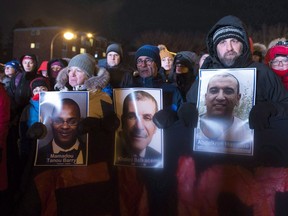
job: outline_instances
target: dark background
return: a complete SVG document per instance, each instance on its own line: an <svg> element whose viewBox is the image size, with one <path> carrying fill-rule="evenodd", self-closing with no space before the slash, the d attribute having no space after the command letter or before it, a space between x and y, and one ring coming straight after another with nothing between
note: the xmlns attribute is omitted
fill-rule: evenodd
<svg viewBox="0 0 288 216"><path fill-rule="evenodd" d="M258 36L255 38L256 42L263 42L260 40L265 40L266 46L272 36L268 37L262 33L263 29L267 29L266 26L274 26L277 30L277 24L288 26L288 4L287 0L205 0L113 0L51 0L47 1L39 0L23 0L19 1L13 0L0 0L1 4L0 21L0 42L2 42L2 47L11 47L11 41L13 29L21 27L46 26L60 26L70 28L77 31L92 32L109 40L119 42L126 45L134 43L133 49L144 43L160 43L162 42L175 51L182 49L194 49L195 46L190 46L191 43L197 44L201 43L201 50L205 41L205 36L209 29L222 17L226 15L234 15L243 20L252 32L258 31ZM274 32L275 36L284 37L273 29L265 32ZM195 40L195 37L201 37L202 42ZM158 40L152 40L151 37L157 37L158 33ZM175 34L173 37L164 37L167 35ZM192 40L191 32L196 35ZM185 35L186 32L190 32L190 34Z"/></svg>

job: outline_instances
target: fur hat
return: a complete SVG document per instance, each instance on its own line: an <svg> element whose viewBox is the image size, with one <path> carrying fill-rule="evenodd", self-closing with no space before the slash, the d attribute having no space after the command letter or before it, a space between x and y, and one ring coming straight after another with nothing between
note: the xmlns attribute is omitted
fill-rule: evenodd
<svg viewBox="0 0 288 216"><path fill-rule="evenodd" d="M91 55L87 53L82 53L84 54L79 54L73 57L69 62L68 67L77 67L84 71L88 77L92 77L93 76L95 71L96 65L95 59Z"/></svg>
<svg viewBox="0 0 288 216"><path fill-rule="evenodd" d="M266 49L269 49L274 46L280 41L284 41L288 40L284 37L280 38L273 39L271 42L270 40L270 43L268 44L268 48Z"/></svg>
<svg viewBox="0 0 288 216"><path fill-rule="evenodd" d="M159 52L160 52L158 47L157 46L149 45L144 45L138 49L135 54L135 62L141 56L147 56L153 59L153 60L156 64L158 68L158 70L161 66L161 61Z"/></svg>
<svg viewBox="0 0 288 216"><path fill-rule="evenodd" d="M48 79L43 77L38 77L34 79L30 82L30 85L31 93L36 87L43 86L47 87L48 91L50 89L50 85Z"/></svg>
<svg viewBox="0 0 288 216"><path fill-rule="evenodd" d="M196 54L196 53L189 51L180 51L182 52L178 52L175 57L173 62L174 66L177 64L181 64L189 68L189 71L194 71L194 67L196 63L198 58Z"/></svg>
<svg viewBox="0 0 288 216"><path fill-rule="evenodd" d="M253 46L254 53L256 51L261 53L262 56L265 56L267 51L267 47L263 44L259 43L254 43Z"/></svg>
<svg viewBox="0 0 288 216"><path fill-rule="evenodd" d="M233 26L225 26L218 29L217 29L213 35L213 40L215 47L216 47L218 43L222 40L229 38L235 38L240 41L244 44L245 44L244 33L239 29Z"/></svg>
<svg viewBox="0 0 288 216"><path fill-rule="evenodd" d="M123 51L121 45L119 44L113 43L115 44L111 44L107 47L106 52L106 56L109 52L113 52L111 51L118 53L120 56L120 60L122 60L123 56Z"/></svg>

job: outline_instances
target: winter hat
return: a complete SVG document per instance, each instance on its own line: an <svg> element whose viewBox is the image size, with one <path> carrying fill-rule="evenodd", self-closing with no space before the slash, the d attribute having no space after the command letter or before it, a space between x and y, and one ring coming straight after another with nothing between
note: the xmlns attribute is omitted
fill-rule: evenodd
<svg viewBox="0 0 288 216"><path fill-rule="evenodd" d="M245 45L244 32L237 28L233 26L225 26L216 30L213 36L213 42L215 46L222 40L229 38L235 38L240 41Z"/></svg>
<svg viewBox="0 0 288 216"><path fill-rule="evenodd" d="M166 57L169 57L173 59L173 55L167 50L161 50L160 52L160 56L161 60Z"/></svg>
<svg viewBox="0 0 288 216"><path fill-rule="evenodd" d="M106 56L109 52L113 52L111 51L118 53L120 55L120 59L122 59L123 55L123 51L121 45L119 44L114 43L116 44L111 44L107 47L106 52Z"/></svg>
<svg viewBox="0 0 288 216"><path fill-rule="evenodd" d="M5 68L7 66L13 67L16 71L19 70L20 64L18 61L14 60L8 62L5 64Z"/></svg>
<svg viewBox="0 0 288 216"><path fill-rule="evenodd" d="M159 52L160 52L158 47L157 46L149 45L144 45L137 50L135 54L135 62L141 56L147 56L153 59L153 60L156 64L159 69L161 66L161 61Z"/></svg>
<svg viewBox="0 0 288 216"><path fill-rule="evenodd" d="M47 67L48 61L43 61L38 69L38 72L45 71L47 71Z"/></svg>
<svg viewBox="0 0 288 216"><path fill-rule="evenodd" d="M168 51L167 47L165 45L161 44L159 44L158 47L160 51L160 58L161 60L166 57L169 57L173 59L176 53L175 53Z"/></svg>
<svg viewBox="0 0 288 216"><path fill-rule="evenodd" d="M92 77L94 75L95 67L96 67L95 60L91 55L87 53L82 53L84 54L79 54L73 57L69 62L68 66L69 68L75 66L73 67L77 67L84 71L88 77Z"/></svg>
<svg viewBox="0 0 288 216"><path fill-rule="evenodd" d="M33 79L30 84L30 88L32 93L33 91L36 87L43 86L47 87L48 91L50 89L50 85L48 79L43 77L38 77L34 79Z"/></svg>
<svg viewBox="0 0 288 216"><path fill-rule="evenodd" d="M282 45L281 43L281 46L279 41L278 43L269 49L265 57L265 63L268 64L269 64L269 62L273 60L276 56L282 55L283 56L287 56L288 58L288 43L287 41L287 45Z"/></svg>
<svg viewBox="0 0 288 216"><path fill-rule="evenodd" d="M194 69L194 65L196 64L198 56L193 52L189 51L182 51L177 53L174 59L174 63L173 61L174 67L177 64L181 64L189 68L189 71L193 71Z"/></svg>
<svg viewBox="0 0 288 216"><path fill-rule="evenodd" d="M51 63L51 67L54 66L58 66L62 68L63 68L63 64L59 61L54 61L56 62Z"/></svg>
<svg viewBox="0 0 288 216"><path fill-rule="evenodd" d="M266 55L265 58L265 62L268 66L269 65L270 61L274 60L275 57L280 56L284 56L288 57L288 42L284 42L280 41L279 42L268 50ZM272 69L277 75L283 77L281 76L286 76L286 75L288 72L288 70L277 70L272 68Z"/></svg>

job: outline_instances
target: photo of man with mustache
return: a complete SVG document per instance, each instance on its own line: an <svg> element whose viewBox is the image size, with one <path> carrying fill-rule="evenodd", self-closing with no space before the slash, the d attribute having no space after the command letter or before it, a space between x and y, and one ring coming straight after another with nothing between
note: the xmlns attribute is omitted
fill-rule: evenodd
<svg viewBox="0 0 288 216"><path fill-rule="evenodd" d="M149 146L157 129L156 125L154 124L153 119L154 114L158 111L158 107L157 102L153 96L147 92L143 91L134 91L126 96L123 102L123 109L121 118L122 126L122 131L120 131L119 136L118 144L121 145L120 149L120 155L116 159L116 163L119 163L121 165L125 165L154 166L161 161L161 153Z"/></svg>

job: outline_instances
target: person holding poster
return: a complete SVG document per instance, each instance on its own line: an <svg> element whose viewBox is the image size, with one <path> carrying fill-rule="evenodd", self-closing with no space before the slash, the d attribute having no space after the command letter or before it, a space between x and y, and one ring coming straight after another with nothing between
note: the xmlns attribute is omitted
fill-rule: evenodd
<svg viewBox="0 0 288 216"><path fill-rule="evenodd" d="M80 109L77 103L73 100L69 98L65 98L61 100L61 107L54 107L52 113L50 120L51 125L53 134L53 140L43 147L39 149L37 157L37 165L81 165L85 164L86 149L86 145L77 136L77 127L81 117L80 113Z"/></svg>
<svg viewBox="0 0 288 216"><path fill-rule="evenodd" d="M117 158L119 159L116 163L130 165L134 164L141 166L153 166L156 164L160 164L161 157L161 153L149 146L155 133L156 133L157 128L152 120L154 115L158 110L157 102L153 96L147 92L143 91L134 91L126 96L123 103L123 110L121 118L123 130L120 132L119 136L121 148L121 156Z"/></svg>
<svg viewBox="0 0 288 216"><path fill-rule="evenodd" d="M280 79L267 65L252 61L252 56L249 38L245 24L237 17L230 15L224 17L217 21L207 34L206 42L209 55L204 62L201 69L237 69L246 68L256 69L256 78L255 87L256 91L255 104L249 111L249 127L254 130L254 155L243 155L223 154L207 152L192 152L187 157L187 152L184 152L178 167L178 185L179 211L184 215L200 214L205 215L222 215L226 214L233 215L283 215L287 214L287 206L283 203L287 203L288 192L285 188L288 162L287 157L288 150L287 146L288 138L287 134L288 112L288 93ZM185 130L189 125L194 127L198 116L197 110L192 112L191 106L196 104L199 96L197 93L200 87L200 82L194 82L187 94L187 103L182 105L179 109L180 115L186 124L179 127L179 131ZM192 140L193 134L187 134L183 142L195 145ZM181 136L174 134L177 138ZM261 202L265 198L266 202Z"/></svg>

